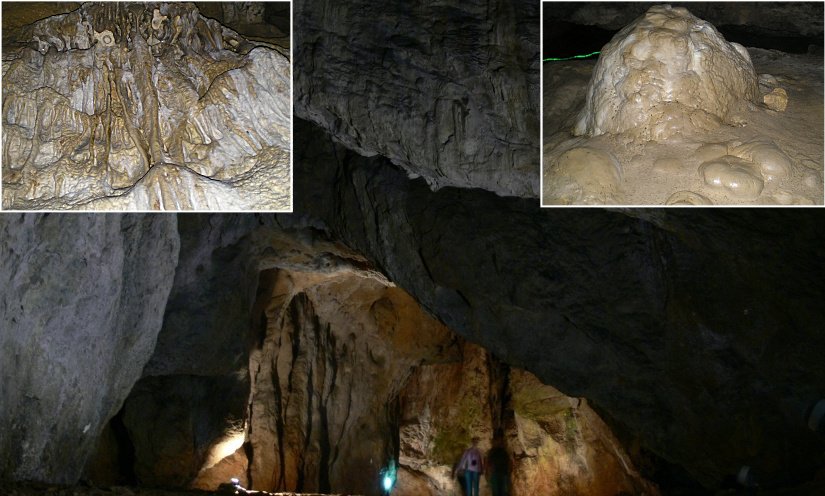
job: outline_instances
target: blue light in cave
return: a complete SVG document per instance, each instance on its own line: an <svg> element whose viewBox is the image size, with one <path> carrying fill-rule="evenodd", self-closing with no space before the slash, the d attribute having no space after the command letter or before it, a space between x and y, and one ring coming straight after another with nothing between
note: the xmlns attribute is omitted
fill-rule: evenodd
<svg viewBox="0 0 825 496"><path fill-rule="evenodd" d="M381 470L382 478L382 486L385 495L389 495L396 480L396 468L395 461L391 458L387 467Z"/></svg>

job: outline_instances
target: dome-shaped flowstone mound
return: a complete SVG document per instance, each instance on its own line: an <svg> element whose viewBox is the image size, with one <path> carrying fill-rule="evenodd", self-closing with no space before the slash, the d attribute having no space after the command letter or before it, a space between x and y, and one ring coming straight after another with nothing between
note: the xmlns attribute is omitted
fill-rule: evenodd
<svg viewBox="0 0 825 496"><path fill-rule="evenodd" d="M645 14L623 29L604 47L589 84L585 106L577 118L573 134L594 136L610 133L633 133L646 140L664 139L691 129L710 130L722 122L735 125L737 111L744 108L748 101L755 102L759 99L757 76L747 51L741 45L727 42L712 25L694 16L684 8L660 5L651 7Z"/></svg>

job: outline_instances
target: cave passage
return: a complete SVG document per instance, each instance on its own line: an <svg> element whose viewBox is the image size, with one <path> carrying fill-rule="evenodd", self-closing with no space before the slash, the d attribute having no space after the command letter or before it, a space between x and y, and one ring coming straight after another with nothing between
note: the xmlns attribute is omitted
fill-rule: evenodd
<svg viewBox="0 0 825 496"><path fill-rule="evenodd" d="M259 272L249 315L248 365L227 374L200 375L178 374L145 377L135 386L121 411L111 420L85 470L84 480L95 485L134 484L151 487L214 490L235 478L240 486L254 490L379 495L386 478L392 482L392 495L456 494L460 489L452 471L473 437L480 438L479 449L488 454L495 443L507 453L496 472L514 494L585 493L590 490L655 494L655 486L645 480L610 429L584 399L568 397L524 370L509 367L483 348L460 338L418 305L408 294L375 272L349 269L320 272L274 268Z"/></svg>

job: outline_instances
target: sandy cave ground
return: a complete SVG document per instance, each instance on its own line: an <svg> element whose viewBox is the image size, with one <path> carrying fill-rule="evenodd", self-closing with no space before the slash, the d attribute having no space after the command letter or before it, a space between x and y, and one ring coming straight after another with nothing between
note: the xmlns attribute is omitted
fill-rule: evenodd
<svg viewBox="0 0 825 496"><path fill-rule="evenodd" d="M813 55L784 53L776 50L747 48L758 75L771 74L787 93L788 101L784 112L773 111L762 105L751 105L741 126L723 125L711 132L695 133L690 136L675 136L663 141L642 141L626 135L574 136L571 131L577 114L583 106L588 82L598 59L543 62L543 148L542 152L543 206L560 204L548 196L548 178L560 156L570 149L583 146L590 148L609 151L622 166L618 189L602 203L625 205L701 204L806 205L823 204L823 57L821 53ZM771 142L789 157L794 166L791 176L775 181L767 181L757 198L744 198L730 194L727 189L706 185L699 169L711 148L728 149L740 142Z"/></svg>

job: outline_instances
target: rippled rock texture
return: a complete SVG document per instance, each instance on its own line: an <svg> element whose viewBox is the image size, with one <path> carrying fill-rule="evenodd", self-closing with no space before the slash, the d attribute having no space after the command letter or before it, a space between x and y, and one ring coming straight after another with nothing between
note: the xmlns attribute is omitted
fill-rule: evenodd
<svg viewBox="0 0 825 496"><path fill-rule="evenodd" d="M3 47L3 207L17 209L150 210L232 210L239 209L282 210L291 208L290 144L291 140L290 62L287 49L249 41L215 21L202 16L191 3L89 4L69 13L50 17L26 27L15 45Z"/></svg>
<svg viewBox="0 0 825 496"><path fill-rule="evenodd" d="M451 1L424 4L412 9L406 2L339 1L334 0L295 2L296 76L295 115L315 123L344 145L366 156L381 155L405 169L411 177L423 176L434 190L446 186L479 187L507 196L538 197L538 108L539 58L538 3L529 1Z"/></svg>

